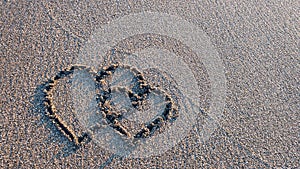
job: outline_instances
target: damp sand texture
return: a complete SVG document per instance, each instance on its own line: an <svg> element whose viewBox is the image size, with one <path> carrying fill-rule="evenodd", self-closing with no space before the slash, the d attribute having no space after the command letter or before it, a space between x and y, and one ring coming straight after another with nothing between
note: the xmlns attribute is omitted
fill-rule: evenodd
<svg viewBox="0 0 300 169"><path fill-rule="evenodd" d="M130 0L125 2L117 1L78 3L40 1L36 2L24 1L0 1L0 115L0 168L219 168L223 167L252 168L299 168L298 140L299 136L299 49L299 16L298 12L299 2L295 1L276 2L272 1L252 2L248 1L214 2L206 1L186 3L182 1L146 1L138 2ZM78 147L65 136L45 114L43 84L57 73L75 62L80 51L95 29L125 15L143 11L154 11L176 15L198 26L206 33L221 59L224 66L227 86L226 99L226 106L218 127L206 142L201 140L202 123L208 117L204 114L199 117L198 122L183 140L171 149L162 154L148 158L123 158L113 154L92 141ZM209 107L210 98L205 67L199 60L194 61L197 56L180 42L168 37L148 34L135 36L117 44L115 48L129 50L149 45L165 48L182 56L185 52L190 54L192 69L199 73L195 75L197 81L201 82L199 98L203 98L203 107ZM71 86L68 78L62 78L53 91L55 105L59 116L80 136L84 134L84 130L74 113L74 107L70 90ZM153 39L152 44L148 44L149 39Z"/></svg>

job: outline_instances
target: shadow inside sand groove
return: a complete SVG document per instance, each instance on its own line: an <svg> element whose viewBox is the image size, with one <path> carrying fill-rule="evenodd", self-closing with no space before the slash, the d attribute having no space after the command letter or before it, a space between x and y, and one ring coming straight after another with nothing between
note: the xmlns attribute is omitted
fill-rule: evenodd
<svg viewBox="0 0 300 169"><path fill-rule="evenodd" d="M46 108L44 104L45 95L44 90L48 82L44 82L44 83L40 85L36 88L31 100L32 104L31 113L32 114L39 117L39 120L35 123L37 128L41 126L47 126L45 127L49 129L50 133L48 135L48 139L44 141L47 144L51 143L49 142L54 142L58 144L64 145L64 147L62 147L60 152L53 156L59 157L60 156L66 157L74 153L79 149L80 149L80 146L75 145L74 143L70 141L62 134L51 120L46 114Z"/></svg>

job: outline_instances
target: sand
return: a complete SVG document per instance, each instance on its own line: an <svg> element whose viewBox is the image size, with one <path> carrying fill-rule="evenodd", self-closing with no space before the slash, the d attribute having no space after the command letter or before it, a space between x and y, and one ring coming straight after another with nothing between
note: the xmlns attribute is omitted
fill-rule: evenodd
<svg viewBox="0 0 300 169"><path fill-rule="evenodd" d="M147 2L117 1L97 3L65 3L14 1L0 1L0 8L0 52L1 63L0 80L0 168L162 168L277 168L299 168L299 114L299 37L299 13L295 10L300 7L298 1L266 1L254 2L244 1L220 2L216 3L208 1L194 2L173 1ZM149 158L122 158L105 149L95 142L91 141L79 147L75 147L55 126L45 115L42 91L43 85L48 79L67 66L76 63L80 52L92 33L102 25L123 16L148 10L158 12L163 12L178 16L198 26L206 33L221 59L225 68L226 84L226 103L223 116L217 128L207 141L201 141L199 134L203 128L203 116L199 116L199 120L185 138L172 148L160 155L156 155ZM55 94L57 107L65 121L72 125L77 133L85 131L73 112L74 108L68 79L60 82ZM120 49L129 47L129 51L137 46L130 47L131 42L151 36L155 39L157 35L141 35L124 41L118 44ZM192 68L198 70L195 76L205 83L208 79L204 66L198 63ZM171 38L166 37L165 41L170 42L163 47L171 49L173 44L181 46L185 46ZM199 88L204 92L199 94L200 99L208 92L209 82ZM204 108L210 104L209 96L203 104ZM161 45L158 39L152 46Z"/></svg>

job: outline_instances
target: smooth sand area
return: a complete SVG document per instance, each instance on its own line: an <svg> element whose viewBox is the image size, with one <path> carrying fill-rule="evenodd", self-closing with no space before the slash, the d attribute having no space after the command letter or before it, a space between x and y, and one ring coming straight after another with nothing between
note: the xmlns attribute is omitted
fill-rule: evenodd
<svg viewBox="0 0 300 169"><path fill-rule="evenodd" d="M261 1L257 2L245 1L218 2L204 1L195 2L175 1L112 1L83 3L62 3L45 1L39 2L5 0L0 2L0 168L232 168L299 168L299 78L299 9L299 1ZM127 55L132 53L150 62L155 49L163 48L185 59L187 66L175 59L176 65L183 65L170 72L189 73L184 70L192 70L195 81L190 78L182 79L182 84L198 82L199 106L205 112L199 113L197 121L178 144L163 153L146 158L123 158L104 148L95 140L77 147L63 135L45 114L43 89L45 82L64 68L76 63L92 33L103 25L130 14L139 13L145 11L151 11L171 14L182 18L195 25L204 32L218 54L223 65L226 82L226 95L223 113L213 131L207 131L208 139L203 141L206 119L212 118L207 112L213 100L209 71L198 55L183 41L171 37L154 34L139 34L118 42L115 47ZM74 101L72 81L69 77L59 81L53 95L60 116L79 134L86 130L79 118L74 114L74 110L81 110ZM146 69L145 76L155 85L159 85L170 92L180 105L181 92L186 86L176 87L176 81L166 75L157 73L157 69ZM170 62L167 57L163 57L161 63L156 60L152 62L168 69L164 62ZM142 66L147 66L146 62L138 64L140 58L134 58L126 62ZM93 93L86 92L86 98L93 98ZM149 46L153 51L138 50ZM90 103L80 102L80 97L76 102L86 106ZM126 79L119 79L122 83L127 84ZM93 105L87 109L94 112ZM188 73L179 77L190 77ZM146 149L140 151L149 152L152 150ZM188 120L183 124L189 124Z"/></svg>

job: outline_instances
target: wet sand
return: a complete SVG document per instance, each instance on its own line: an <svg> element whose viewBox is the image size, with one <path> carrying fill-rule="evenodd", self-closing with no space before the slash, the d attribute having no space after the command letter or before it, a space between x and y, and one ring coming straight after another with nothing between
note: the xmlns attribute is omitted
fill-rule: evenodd
<svg viewBox="0 0 300 169"><path fill-rule="evenodd" d="M215 3L202 1L198 3L167 2L105 2L97 4L73 3L24 2L0 1L0 12L0 56L1 60L0 83L0 168L156 168L219 168L223 167L266 168L299 168L299 149L297 145L299 137L299 74L299 21L296 9L300 6L296 1L284 2L233 2ZM132 159L120 158L93 142L77 147L65 137L45 115L43 104L43 84L51 77L64 68L75 63L79 53L93 31L103 24L127 14L139 12L148 10L167 13L180 16L203 29L218 52L224 64L227 83L226 107L220 125L207 142L201 142L198 135L202 127L201 118L188 135L178 145L161 155L143 159ZM74 110L70 88L70 84L67 79L59 84L55 94L57 107L65 121L72 126L77 133L85 131L72 112ZM208 78L199 72L198 77L203 76L204 80ZM205 93L207 85L203 85L202 89ZM206 68L202 65L198 65L201 70ZM119 44L121 48L127 45ZM204 105L209 104L209 100Z"/></svg>

